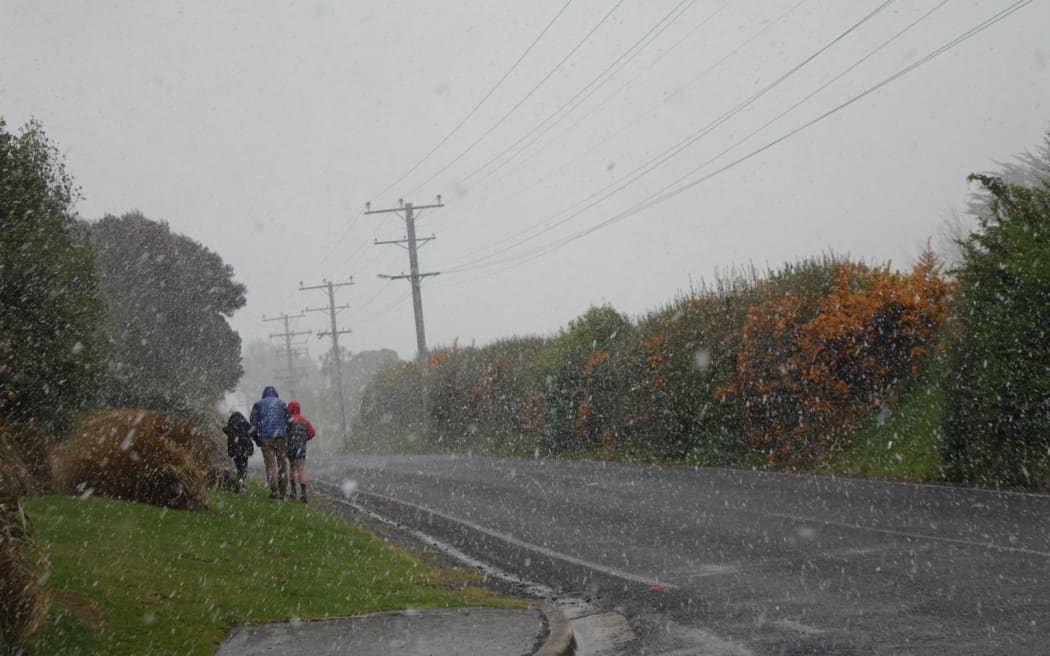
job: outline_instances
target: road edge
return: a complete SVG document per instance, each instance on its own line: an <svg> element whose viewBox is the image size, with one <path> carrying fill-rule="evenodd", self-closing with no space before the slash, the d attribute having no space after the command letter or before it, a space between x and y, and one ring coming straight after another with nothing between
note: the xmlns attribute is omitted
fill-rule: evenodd
<svg viewBox="0 0 1050 656"><path fill-rule="evenodd" d="M548 626L548 636L543 645L535 652L533 656L571 656L575 651L575 641L571 623L556 605L549 603L544 603L536 606L544 616Z"/></svg>

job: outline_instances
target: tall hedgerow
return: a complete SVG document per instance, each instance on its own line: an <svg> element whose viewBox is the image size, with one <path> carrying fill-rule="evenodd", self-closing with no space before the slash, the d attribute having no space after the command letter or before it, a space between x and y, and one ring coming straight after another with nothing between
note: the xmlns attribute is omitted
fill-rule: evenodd
<svg viewBox="0 0 1050 656"><path fill-rule="evenodd" d="M630 436L628 447L639 454L662 459L684 460L709 464L734 464L744 459L746 448L739 431L739 421L735 405L716 398L716 391L726 383L734 370L736 354L749 303L754 293L753 271L750 277L737 276L717 279L714 286L696 288L661 310L651 313L639 321L637 340L631 356L630 404L631 412L625 432Z"/></svg>
<svg viewBox="0 0 1050 656"><path fill-rule="evenodd" d="M629 319L608 305L589 309L552 340L549 348L543 353L539 369L544 379L543 406L543 432L542 449L551 454L608 444L613 440L619 414L624 406L619 402L626 390L626 378L618 365L632 340L633 327Z"/></svg>
<svg viewBox="0 0 1050 656"><path fill-rule="evenodd" d="M964 259L957 273L958 292L952 316L949 353L948 404L945 447L946 473L950 479L1006 486L1050 485L1050 254L1050 179L1031 187L1005 183L1001 178L975 174L972 178L991 196L977 228L963 243Z"/></svg>
<svg viewBox="0 0 1050 656"><path fill-rule="evenodd" d="M874 268L861 263L842 262L830 265L831 287L823 294L786 293L773 295L750 309L737 356L736 373L719 394L737 404L747 439L773 463L806 466L829 459L848 446L851 432L866 415L877 411L896 387L910 382L925 365L935 347L947 308L948 283L942 277L938 260L927 250L908 274L891 271L888 265Z"/></svg>

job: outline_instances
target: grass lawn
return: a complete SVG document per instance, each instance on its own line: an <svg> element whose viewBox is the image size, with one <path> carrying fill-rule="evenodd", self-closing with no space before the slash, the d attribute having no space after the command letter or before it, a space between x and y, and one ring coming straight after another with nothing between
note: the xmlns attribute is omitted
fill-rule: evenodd
<svg viewBox="0 0 1050 656"><path fill-rule="evenodd" d="M211 512L178 511L101 498L33 497L24 499L40 548L50 564L39 567L53 602L48 620L26 645L29 654L212 654L232 625L342 616L386 610L478 604L503 605L489 592L468 586L462 571L436 569L384 544L380 539L313 507L296 502L277 502L266 498L267 493L256 488L248 495L213 492Z"/></svg>

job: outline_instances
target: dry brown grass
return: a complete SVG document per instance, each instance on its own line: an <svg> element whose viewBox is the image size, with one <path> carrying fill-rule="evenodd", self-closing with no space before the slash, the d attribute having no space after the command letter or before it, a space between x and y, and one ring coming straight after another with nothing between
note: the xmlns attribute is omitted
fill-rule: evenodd
<svg viewBox="0 0 1050 656"><path fill-rule="evenodd" d="M0 427L0 497L16 497L23 496L28 493L30 482L30 476L26 465L20 454L8 437Z"/></svg>
<svg viewBox="0 0 1050 656"><path fill-rule="evenodd" d="M46 618L49 602L35 571L25 559L36 552L32 534L32 528L16 496L0 496L0 653L15 653L19 642L35 630Z"/></svg>
<svg viewBox="0 0 1050 656"><path fill-rule="evenodd" d="M54 451L51 458L55 491L74 494L93 494L175 508L201 510L208 508L206 468L211 461L212 443L187 420L152 411L120 409L96 413L83 422L77 430Z"/></svg>

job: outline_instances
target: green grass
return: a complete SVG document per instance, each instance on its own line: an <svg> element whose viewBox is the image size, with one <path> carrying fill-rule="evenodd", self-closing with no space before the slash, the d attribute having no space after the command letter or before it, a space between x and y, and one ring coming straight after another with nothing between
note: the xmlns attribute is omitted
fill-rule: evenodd
<svg viewBox="0 0 1050 656"><path fill-rule="evenodd" d="M28 654L212 654L232 625L342 616L385 610L500 603L488 593L468 586L461 573L436 569L385 545L376 537L308 505L269 500L258 488L246 496L213 492L210 512L177 511L101 498L37 497L24 499L40 547L51 564L42 574L53 601L48 621L27 644Z"/></svg>
<svg viewBox="0 0 1050 656"><path fill-rule="evenodd" d="M942 479L940 442L945 402L943 389L939 381L939 371L931 370L923 381L918 384L886 414L870 418L854 435L849 449L829 467L832 473L918 481Z"/></svg>

